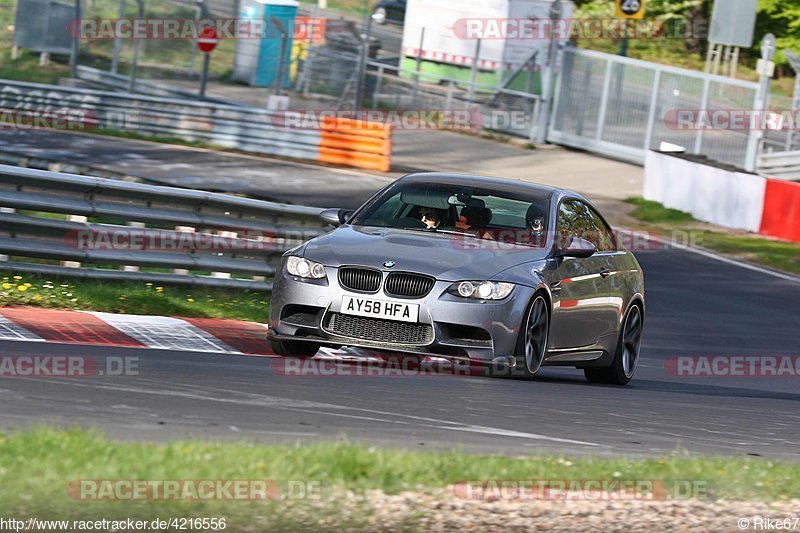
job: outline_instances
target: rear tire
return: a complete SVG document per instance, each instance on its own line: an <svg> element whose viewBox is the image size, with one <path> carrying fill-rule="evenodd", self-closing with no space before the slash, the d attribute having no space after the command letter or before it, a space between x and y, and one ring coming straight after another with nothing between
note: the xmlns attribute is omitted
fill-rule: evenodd
<svg viewBox="0 0 800 533"><path fill-rule="evenodd" d="M639 304L635 303L629 309L622 327L612 363L610 367L584 368L584 375L589 382L619 385L626 385L631 381L638 362L640 349L643 324L643 314Z"/></svg>
<svg viewBox="0 0 800 533"><path fill-rule="evenodd" d="M269 343L274 354L286 357L309 358L315 356L321 345L315 343L291 341L278 341L270 340Z"/></svg>

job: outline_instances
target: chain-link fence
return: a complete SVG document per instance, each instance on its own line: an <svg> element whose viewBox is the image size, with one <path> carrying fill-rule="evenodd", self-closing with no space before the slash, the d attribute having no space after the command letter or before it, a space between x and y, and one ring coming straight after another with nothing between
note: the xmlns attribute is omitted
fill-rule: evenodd
<svg viewBox="0 0 800 533"><path fill-rule="evenodd" d="M460 110L469 111L469 124L460 123L459 127L484 128L526 137L534 136L540 98L537 94L475 83L468 80L448 78L406 69L372 59L365 61L363 83L359 82L360 67L362 59L357 49L345 50L340 48L320 47L312 50L304 66L297 88L303 93L329 97L330 105L335 105L337 110L353 110L356 105L356 94L360 86L362 93L362 107L369 110L426 112L433 113Z"/></svg>
<svg viewBox="0 0 800 533"><path fill-rule="evenodd" d="M745 128L712 129L698 128L696 120L683 121L683 117L697 118L700 112L710 115L719 110L729 114L754 108L758 84L637 60L566 47L558 86L550 136L550 140L643 162L646 150L657 149L664 142L683 147L687 153L701 154L720 162L744 168L751 133Z"/></svg>

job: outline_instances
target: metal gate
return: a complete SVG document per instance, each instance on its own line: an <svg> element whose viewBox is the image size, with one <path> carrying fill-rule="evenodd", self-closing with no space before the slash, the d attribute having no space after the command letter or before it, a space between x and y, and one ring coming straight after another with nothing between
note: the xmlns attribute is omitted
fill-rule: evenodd
<svg viewBox="0 0 800 533"><path fill-rule="evenodd" d="M548 134L549 141L643 164L647 150L658 148L663 141L682 146L687 153L704 155L713 160L743 168L754 165L758 146L747 130L706 130L682 126L677 119L679 111L747 110L754 109L759 84L604 53L567 47L563 51L562 66L555 90L554 108Z"/></svg>

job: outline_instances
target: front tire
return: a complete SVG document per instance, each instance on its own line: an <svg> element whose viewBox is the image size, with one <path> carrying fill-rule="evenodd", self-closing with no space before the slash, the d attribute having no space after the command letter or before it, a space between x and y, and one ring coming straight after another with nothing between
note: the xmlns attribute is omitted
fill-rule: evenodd
<svg viewBox="0 0 800 533"><path fill-rule="evenodd" d="M522 377L526 379L532 379L539 371L544 361L549 337L550 317L547 301L543 295L540 293L535 295L530 305L519 336L517 351L517 359L523 358Z"/></svg>
<svg viewBox="0 0 800 533"><path fill-rule="evenodd" d="M608 367L592 368L585 368L584 373L587 380L593 383L600 383L620 385L626 385L631 381L639 359L643 326L643 314L640 306L637 302L631 306L623 323L612 364Z"/></svg>
<svg viewBox="0 0 800 533"><path fill-rule="evenodd" d="M321 345L307 342L287 341L280 341L270 340L269 343L274 354L286 357L309 358L315 356Z"/></svg>

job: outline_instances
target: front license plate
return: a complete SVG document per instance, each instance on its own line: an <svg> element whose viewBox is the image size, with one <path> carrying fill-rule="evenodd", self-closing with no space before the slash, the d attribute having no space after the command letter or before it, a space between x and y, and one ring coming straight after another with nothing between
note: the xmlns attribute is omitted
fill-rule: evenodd
<svg viewBox="0 0 800 533"><path fill-rule="evenodd" d="M410 322L417 322L419 313L419 304L413 304L347 296L343 296L341 313L368 317L401 321Z"/></svg>

